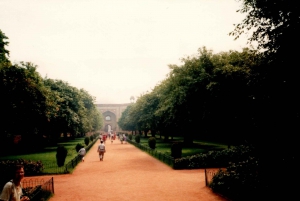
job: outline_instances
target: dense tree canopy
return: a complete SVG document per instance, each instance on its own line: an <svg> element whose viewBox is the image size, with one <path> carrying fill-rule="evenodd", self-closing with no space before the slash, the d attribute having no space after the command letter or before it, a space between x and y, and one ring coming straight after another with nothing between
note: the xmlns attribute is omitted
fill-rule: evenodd
<svg viewBox="0 0 300 201"><path fill-rule="evenodd" d="M299 158L297 147L300 118L300 98L298 93L300 89L298 58L298 48L300 44L300 18L299 5L297 1L289 0L241 0L243 8L238 11L246 14L246 18L239 24L236 27L232 34L237 37L247 31L251 32L250 42L257 42L259 50L264 50L264 64L255 69L256 76L255 83L253 90L255 94L255 107L253 107L253 112L256 117L257 132L262 136L257 142L261 156L261 173L266 176L264 182L267 184L265 190L267 197L275 191L279 190L283 194L276 194L273 198L280 199L279 195L283 195L283 199L288 200L287 195L293 195L296 191L291 184L288 188L279 188L274 184L279 182L272 175L271 171L274 165L283 172L297 172L296 165ZM280 182L285 183L293 183L293 177L286 177ZM274 150L279 150L275 154Z"/></svg>
<svg viewBox="0 0 300 201"><path fill-rule="evenodd" d="M128 106L127 107L123 112L119 120L118 119L118 124L122 130L133 131L137 130L136 129L136 126L132 119L129 115L130 110L133 108L133 104L132 104Z"/></svg>
<svg viewBox="0 0 300 201"><path fill-rule="evenodd" d="M246 14L246 18L240 23L236 25L234 30L230 34L237 38L246 32L250 33L249 42L255 42L258 46L257 50L244 49L240 52L232 50L215 54L205 48L199 49L199 55L182 59L182 65L170 65L171 72L165 79L148 94L141 96L137 101L134 111L143 111L142 119L161 133L166 137L180 133L188 144L195 138L209 138L215 140L226 140L229 144L253 144L259 154L259 172L254 172L261 177L261 199L266 200L272 198L284 200L292 197L297 190L292 184L295 180L299 158L298 144L298 135L300 131L300 97L298 93L300 89L300 85L297 49L300 43L300 15L298 2L290 0L240 0L242 7L238 12ZM147 96L157 98L157 105L143 104ZM145 118L147 111L154 111L154 116L150 118ZM130 114L139 114L138 112L128 113L127 118L131 119ZM150 124L151 118L156 120L156 124ZM286 172L292 172L289 177ZM247 165L246 160L242 164ZM145 108L150 106L151 110ZM283 194L283 198L278 197Z"/></svg>
<svg viewBox="0 0 300 201"><path fill-rule="evenodd" d="M36 71L36 66L30 63L25 63L17 64L12 66L8 63L0 63L0 87L1 97L0 101L2 120L2 124L0 128L1 139L10 138L15 135L21 135L23 141L30 141L30 139L34 138L38 141L45 130L45 127L47 123L47 92L43 84L42 79Z"/></svg>
<svg viewBox="0 0 300 201"><path fill-rule="evenodd" d="M50 93L51 105L49 113L49 121L51 128L52 133L59 137L62 132L65 136L68 134L74 137L78 135L81 135L91 131L95 131L102 127L102 117L93 102L94 98L91 96L83 89L79 90L76 88L71 86L67 83L61 80L53 80L48 78L44 80L45 86L53 93Z"/></svg>
<svg viewBox="0 0 300 201"><path fill-rule="evenodd" d="M0 129L0 139L1 145L11 146L13 141L14 136L21 136L21 143L29 147L36 148L43 145L42 141L49 140L55 140L62 134L72 136L72 137L85 135L86 133L99 130L103 125L102 116L94 104L94 98L88 92L83 89L78 89L61 80L54 80L47 78L42 78L36 70L37 66L29 62L22 62L12 65L8 59L9 52L4 47L9 43L5 40L9 39L0 31L0 87L1 97L0 102L2 119L2 123Z"/></svg>
<svg viewBox="0 0 300 201"><path fill-rule="evenodd" d="M267 54L281 52L285 50L289 50L292 44L295 48L299 43L298 37L300 33L300 27L299 29L300 20L299 5L297 1L289 0L240 0L242 3L242 7L238 12L246 14L246 18L240 23L236 25L235 30L230 33L237 37L244 33L250 32L253 35L249 38L250 42L258 42L258 46L260 49L267 50Z"/></svg>
<svg viewBox="0 0 300 201"><path fill-rule="evenodd" d="M167 140L169 136L176 136L180 135L184 137L184 141L188 144L192 143L194 138L227 140L229 144L242 143L252 141L256 118L252 111L254 103L255 94L253 90L256 84L251 82L255 77L255 73L251 73L261 62L260 57L258 52L246 49L241 52L235 51L223 52L216 54L204 47L199 49L199 55L182 59L183 65L179 66L175 65L170 65L171 72L165 79L150 92L139 97L133 106L127 109L130 111L126 114L126 118L131 120L130 123L135 125L134 129L158 132L163 135Z"/></svg>

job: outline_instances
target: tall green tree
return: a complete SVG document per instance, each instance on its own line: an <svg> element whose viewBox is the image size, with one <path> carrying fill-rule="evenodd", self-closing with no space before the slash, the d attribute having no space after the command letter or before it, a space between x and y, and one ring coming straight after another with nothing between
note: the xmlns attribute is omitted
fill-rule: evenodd
<svg viewBox="0 0 300 201"><path fill-rule="evenodd" d="M130 105L123 111L121 116L119 120L118 119L118 123L119 127L123 130L130 131L136 131L136 124L133 119L129 114L133 108L134 107L134 103L133 103Z"/></svg>
<svg viewBox="0 0 300 201"><path fill-rule="evenodd" d="M2 124L0 133L2 138L10 137L16 135L22 135L22 142L30 143L34 142L33 139L38 142L41 138L47 121L47 91L44 86L40 75L36 71L36 66L31 63L25 63L21 62L20 64L16 64L12 66L8 63L0 63L0 89L2 98L0 100L2 119Z"/></svg>
<svg viewBox="0 0 300 201"><path fill-rule="evenodd" d="M298 37L300 33L299 25L300 21L299 5L296 1L290 0L239 0L242 4L240 10L236 11L247 15L242 21L242 22L235 25L235 29L230 34L237 38L241 35L245 33L250 33L249 42L258 42L258 48L267 51L268 54L272 53L281 54L282 51L287 50L291 51L291 44L295 47L299 46L299 41Z"/></svg>
<svg viewBox="0 0 300 201"><path fill-rule="evenodd" d="M293 177L288 177L275 179L273 175L277 173L272 170L274 164L283 172L296 172L297 163L299 158L297 147L298 137L300 130L299 124L300 120L300 108L299 104L300 100L298 93L300 89L298 59L298 53L297 49L300 44L300 40L299 36L300 32L300 15L298 2L290 0L241 0L242 8L238 11L247 15L241 23L236 25L235 29L231 34L238 37L245 32L249 31L250 35L249 42L257 42L259 50L264 51L265 63L260 68L256 69L257 81L255 91L255 98L256 106L255 115L260 117L257 122L258 128L256 132L265 137L261 137L257 142L261 158L261 174L264 180L262 182L265 194L266 199L293 199L294 193L298 190L291 185L287 188L279 188L275 184L279 182L286 183L293 183ZM275 196L269 197L273 192L278 192ZM274 150L279 150L275 155ZM273 134L278 133L278 135Z"/></svg>
<svg viewBox="0 0 300 201"><path fill-rule="evenodd" d="M6 40L8 40L8 38L0 29L0 63L3 62L10 62L8 58L9 56L9 52L6 48L6 46L10 43Z"/></svg>
<svg viewBox="0 0 300 201"><path fill-rule="evenodd" d="M80 113L82 112L83 103L80 99L79 90L76 88L71 86L67 83L61 80L44 79L44 85L50 88L50 89L57 98L52 100L55 101L56 109L50 118L50 123L51 121L53 131L56 135L58 137L63 133L66 138L68 134L74 137L80 132L80 117L84 114Z"/></svg>
<svg viewBox="0 0 300 201"><path fill-rule="evenodd" d="M102 116L99 111L96 107L94 103L95 101L95 97L91 96L86 90L82 89L80 89L80 99L82 100L83 104L83 110L84 114L81 118L81 133L85 133L93 131L96 131L102 128L103 121Z"/></svg>

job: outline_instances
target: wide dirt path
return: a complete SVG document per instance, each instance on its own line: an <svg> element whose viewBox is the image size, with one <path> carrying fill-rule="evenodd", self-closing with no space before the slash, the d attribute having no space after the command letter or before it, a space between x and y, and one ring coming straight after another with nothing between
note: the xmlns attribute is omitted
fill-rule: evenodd
<svg viewBox="0 0 300 201"><path fill-rule="evenodd" d="M121 144L119 140L115 140L112 145L109 139L106 143L106 152L104 157L104 161L100 161L98 155L97 151L98 142L90 149L85 158L85 162L80 162L72 174L62 175L53 175L54 181L54 195L49 201L68 201L72 200L95 201L103 200L112 201L179 201L185 200L188 201L226 201L222 197L213 193L210 189L205 186L205 177L203 169L191 170L175 170L130 144Z"/></svg>

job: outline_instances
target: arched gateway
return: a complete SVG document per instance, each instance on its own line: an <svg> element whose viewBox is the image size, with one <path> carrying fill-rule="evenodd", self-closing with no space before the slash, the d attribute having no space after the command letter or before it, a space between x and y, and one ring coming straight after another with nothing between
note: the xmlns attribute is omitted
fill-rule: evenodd
<svg viewBox="0 0 300 201"><path fill-rule="evenodd" d="M131 104L132 103L126 103L124 104L96 104L96 106L103 116L103 126L101 130L107 132L110 130L117 131L122 131L119 127L117 123L123 112L127 107L127 106Z"/></svg>

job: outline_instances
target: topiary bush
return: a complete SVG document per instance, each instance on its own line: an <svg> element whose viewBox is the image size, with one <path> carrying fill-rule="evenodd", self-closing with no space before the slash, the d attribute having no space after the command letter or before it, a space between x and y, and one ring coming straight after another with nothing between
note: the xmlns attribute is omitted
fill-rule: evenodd
<svg viewBox="0 0 300 201"><path fill-rule="evenodd" d="M65 160L68 152L66 148L62 145L59 145L57 148L56 159L58 167L60 167L64 166Z"/></svg>
<svg viewBox="0 0 300 201"><path fill-rule="evenodd" d="M181 158L182 154L182 143L178 142L174 142L171 147L171 156L175 158L175 159L177 158Z"/></svg>
<svg viewBox="0 0 300 201"><path fill-rule="evenodd" d="M132 134L129 134L128 136L129 140L132 140L133 137Z"/></svg>
<svg viewBox="0 0 300 201"><path fill-rule="evenodd" d="M152 137L148 138L148 144L151 149L155 149L156 147L156 138L155 137Z"/></svg>
<svg viewBox="0 0 300 201"><path fill-rule="evenodd" d="M75 147L77 154L79 150L84 147L81 143L77 143L77 145Z"/></svg>
<svg viewBox="0 0 300 201"><path fill-rule="evenodd" d="M135 141L136 143L140 143L140 135L139 134L135 136Z"/></svg>
<svg viewBox="0 0 300 201"><path fill-rule="evenodd" d="M94 139L94 135L91 135L90 138L91 143Z"/></svg>
<svg viewBox="0 0 300 201"><path fill-rule="evenodd" d="M87 147L90 141L90 138L86 136L84 139L84 142Z"/></svg>

